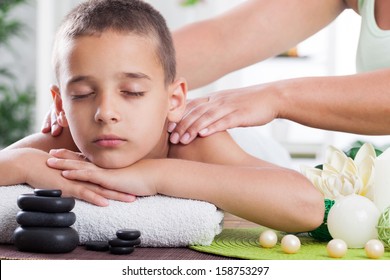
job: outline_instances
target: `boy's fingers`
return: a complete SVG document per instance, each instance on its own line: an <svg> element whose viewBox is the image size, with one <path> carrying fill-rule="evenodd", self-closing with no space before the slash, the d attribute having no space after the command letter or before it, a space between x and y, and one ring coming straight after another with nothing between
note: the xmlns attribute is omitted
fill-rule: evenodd
<svg viewBox="0 0 390 280"><path fill-rule="evenodd" d="M121 192L114 190L109 189L104 187L102 178L106 177L100 174L99 172L94 172L91 170L68 170L62 172L63 176L68 179L73 180L88 182L86 184L90 185L90 189L96 194L107 199L109 199L126 202L131 202L135 201L136 197L134 195ZM87 192L82 195L89 195L89 192ZM90 198L93 199L93 197Z"/></svg>
<svg viewBox="0 0 390 280"><path fill-rule="evenodd" d="M98 188L97 193L102 196L109 199L125 202L133 202L136 200L136 196L129 194L111 190L103 187L99 187L101 188Z"/></svg>
<svg viewBox="0 0 390 280"><path fill-rule="evenodd" d="M73 196L80 199L96 205L99 206L108 206L109 204L108 199L105 198L101 196L95 192L85 187L79 186L81 187L75 188L73 188L74 192Z"/></svg>
<svg viewBox="0 0 390 280"><path fill-rule="evenodd" d="M98 171L89 169L76 169L72 170L70 169L66 169L62 171L62 176L66 178L66 179L80 181L92 183L92 184L100 186L103 188L108 189L106 190L117 191L112 189L107 181L108 175L106 174L108 173L101 170Z"/></svg>
<svg viewBox="0 0 390 280"><path fill-rule="evenodd" d="M82 170L80 169L88 170L89 165L90 164L84 161L69 159L61 159L53 157L54 158L49 158L47 161L47 165L52 168L63 170L75 170L73 169Z"/></svg>
<svg viewBox="0 0 390 280"><path fill-rule="evenodd" d="M84 155L80 153L75 152L65 149L53 149L51 150L50 150L49 154L57 158L66 159L70 159L77 160L86 161L86 159Z"/></svg>

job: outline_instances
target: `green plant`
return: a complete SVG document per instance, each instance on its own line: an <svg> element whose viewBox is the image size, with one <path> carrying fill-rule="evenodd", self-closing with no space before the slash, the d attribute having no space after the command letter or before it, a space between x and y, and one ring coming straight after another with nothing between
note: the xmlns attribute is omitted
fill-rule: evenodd
<svg viewBox="0 0 390 280"><path fill-rule="evenodd" d="M26 0L0 0L0 45L7 45L9 41L10 38L16 35L21 35L21 31L23 28L23 24L20 22L16 20L12 19L9 18L9 14L12 9L19 5L27 3L26 2Z"/></svg>
<svg viewBox="0 0 390 280"><path fill-rule="evenodd" d="M30 87L24 90L23 91L4 86L0 86L0 146L6 146L24 137L29 132L32 125L32 105L34 102L34 90Z"/></svg>
<svg viewBox="0 0 390 280"><path fill-rule="evenodd" d="M35 96L33 88L29 86L25 89L21 89L17 88L15 78L11 70L0 64L0 79L1 83L0 88L0 146L6 146L28 134L32 125L32 110L35 99ZM21 22L10 17L10 13L14 8L27 2L26 0L0 0L0 48L10 48L10 39L16 36L21 36L25 27Z"/></svg>
<svg viewBox="0 0 390 280"><path fill-rule="evenodd" d="M201 2L203 1L201 0L183 0L179 3L183 6L192 6Z"/></svg>

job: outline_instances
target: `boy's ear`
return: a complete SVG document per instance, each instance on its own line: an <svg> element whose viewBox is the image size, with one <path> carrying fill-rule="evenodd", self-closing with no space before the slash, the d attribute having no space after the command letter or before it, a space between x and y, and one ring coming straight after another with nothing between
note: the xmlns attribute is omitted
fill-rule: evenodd
<svg viewBox="0 0 390 280"><path fill-rule="evenodd" d="M66 120L65 112L63 108L62 100L59 88L58 86L52 85L50 89L51 91L52 97L54 102L54 106L58 124L63 127L67 127L68 125L67 118Z"/></svg>
<svg viewBox="0 0 390 280"><path fill-rule="evenodd" d="M186 104L187 88L187 84L185 80L186 79L180 78L170 85L169 92L169 103L168 120L171 122L179 122L182 118L185 110Z"/></svg>

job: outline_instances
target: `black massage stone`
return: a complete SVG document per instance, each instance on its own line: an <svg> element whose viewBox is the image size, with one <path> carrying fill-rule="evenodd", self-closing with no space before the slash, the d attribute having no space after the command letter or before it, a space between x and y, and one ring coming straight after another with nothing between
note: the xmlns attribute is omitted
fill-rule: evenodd
<svg viewBox="0 0 390 280"><path fill-rule="evenodd" d="M33 194L23 194L18 196L17 203L20 208L25 211L41 212L50 213L62 213L71 211L75 205L75 199L70 197L52 197L36 196Z"/></svg>
<svg viewBox="0 0 390 280"><path fill-rule="evenodd" d="M140 245L141 241L139 238L132 240L125 240L117 238L116 238L109 240L109 245L113 247L131 247L135 246Z"/></svg>
<svg viewBox="0 0 390 280"><path fill-rule="evenodd" d="M62 191L60 190L39 189L35 189L34 192L34 193L36 196L53 197L61 197L62 193Z"/></svg>
<svg viewBox="0 0 390 280"><path fill-rule="evenodd" d="M123 230L119 230L116 232L116 236L120 239L125 240L133 240L139 238L141 234L140 231L132 229L121 229Z"/></svg>
<svg viewBox="0 0 390 280"><path fill-rule="evenodd" d="M86 250L97 251L107 251L109 250L109 246L108 242L104 241L87 241L85 244L85 246Z"/></svg>
<svg viewBox="0 0 390 280"><path fill-rule="evenodd" d="M74 212L58 213L49 213L39 212L19 211L16 216L16 220L20 225L28 227L68 227L74 224L76 220L76 216Z"/></svg>
<svg viewBox="0 0 390 280"><path fill-rule="evenodd" d="M130 254L131 253L134 251L134 247L114 247L110 246L109 251L110 249L110 253L118 255Z"/></svg>
<svg viewBox="0 0 390 280"><path fill-rule="evenodd" d="M73 251L78 245L79 241L79 237L77 231L70 227L62 228L34 227L18 227L14 232L13 238L15 246L17 247L19 251L31 252L44 253L67 253Z"/></svg>

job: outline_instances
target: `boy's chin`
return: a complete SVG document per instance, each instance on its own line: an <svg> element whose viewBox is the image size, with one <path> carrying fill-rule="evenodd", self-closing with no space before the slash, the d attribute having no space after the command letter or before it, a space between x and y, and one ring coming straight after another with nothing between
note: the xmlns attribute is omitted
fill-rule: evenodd
<svg viewBox="0 0 390 280"><path fill-rule="evenodd" d="M93 163L97 166L101 168L108 169L118 169L127 167L133 164L139 160L132 160L128 159L124 160L125 159L109 158L94 158L90 161Z"/></svg>

